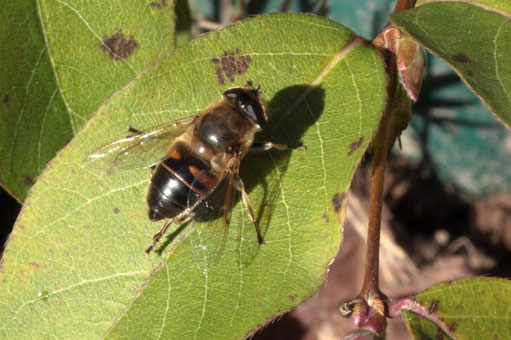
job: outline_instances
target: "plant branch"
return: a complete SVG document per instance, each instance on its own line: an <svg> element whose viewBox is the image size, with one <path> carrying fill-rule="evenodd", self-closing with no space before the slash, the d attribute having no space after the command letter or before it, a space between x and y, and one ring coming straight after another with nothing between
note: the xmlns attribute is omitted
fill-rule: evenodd
<svg viewBox="0 0 511 340"><path fill-rule="evenodd" d="M385 313L385 305L383 302L387 297L381 293L379 286L379 254L380 244L381 214L383 202L383 191L384 179L387 157L390 147L390 135L393 109L396 91L397 81L396 54L395 54L394 41L386 41L394 36L387 36L389 26L387 25L373 42L373 46L381 53L385 60L388 79L387 92L387 101L383 115L379 125L377 133L372 143L374 152L372 173L371 178L369 215L367 243L366 262L364 280L362 288L357 298L365 301L371 307L375 307L383 316ZM399 0L396 5L395 11L399 11L409 9L415 4L415 0Z"/></svg>
<svg viewBox="0 0 511 340"><path fill-rule="evenodd" d="M381 213L383 201L383 187L387 156L389 149L389 143L391 115L396 82L396 71L393 55L386 50L381 50L385 55L387 62L387 70L389 78L388 89L388 100L377 133L373 142L374 149L373 166L371 179L369 215L365 272L363 285L358 297L367 300L371 306L371 301L375 299L383 299L386 297L380 292L379 285L379 247L381 223Z"/></svg>

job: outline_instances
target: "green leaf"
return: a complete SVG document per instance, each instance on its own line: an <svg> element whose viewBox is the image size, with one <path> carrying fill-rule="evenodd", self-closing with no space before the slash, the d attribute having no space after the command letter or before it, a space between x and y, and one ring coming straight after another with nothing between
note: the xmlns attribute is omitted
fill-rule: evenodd
<svg viewBox="0 0 511 340"><path fill-rule="evenodd" d="M0 17L2 24L0 31L0 122L0 182L19 202L24 199L28 190L44 167L72 137L106 99L133 79L154 60L174 49L174 29L173 2L163 0L163 6L156 8L152 2L136 0L114 2L110 1L88 2L74 0L60 1L29 1L4 1Z"/></svg>
<svg viewBox="0 0 511 340"><path fill-rule="evenodd" d="M330 21L307 15L276 14L253 18L191 41L137 79L107 102L68 146L63 150L37 182L25 204L6 249L0 280L0 334L5 338L49 335L59 338L98 338L109 332L109 337L218 338L240 338L251 329L296 305L314 293L323 280L327 266L340 246L345 194L355 170L378 124L385 103L386 77L381 56L345 27ZM244 86L248 80L261 87L269 108L269 123L257 140L306 145L308 150L252 152L242 161L241 174L263 233L265 244L258 249L254 230L240 201L236 204L225 250L217 265L204 273L202 259L186 237L193 229L191 225L173 226L149 257L143 253L162 224L148 221L145 194L150 175L148 170L99 169L82 161L100 146L126 135L128 126L143 129L201 112L208 105L220 99L223 91L234 86ZM203 233L211 232L211 223L205 222L196 227Z"/></svg>
<svg viewBox="0 0 511 340"><path fill-rule="evenodd" d="M489 278L471 278L437 285L419 294L416 299L419 303L427 308L434 303L438 309L434 314L452 329L457 339L509 339L511 335L511 324L510 320L511 310L511 282L505 279ZM409 311L403 311L403 318L414 339L441 339L438 328L432 322Z"/></svg>
<svg viewBox="0 0 511 340"><path fill-rule="evenodd" d="M419 6L411 10L395 13L390 16L392 22L411 35L421 44L429 50L450 64L460 77L488 106L493 113L504 123L509 127L511 126L511 43L511 5L506 1L470 1L425 1Z"/></svg>

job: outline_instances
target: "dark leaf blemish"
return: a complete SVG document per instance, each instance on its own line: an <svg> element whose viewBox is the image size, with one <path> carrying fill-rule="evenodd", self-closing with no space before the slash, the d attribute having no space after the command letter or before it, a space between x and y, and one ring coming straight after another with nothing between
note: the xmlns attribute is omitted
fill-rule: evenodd
<svg viewBox="0 0 511 340"><path fill-rule="evenodd" d="M40 265L39 264L35 262L31 262L30 264L29 262L30 266L31 266L35 268L35 269L39 269L40 267Z"/></svg>
<svg viewBox="0 0 511 340"><path fill-rule="evenodd" d="M216 73L218 81L220 85L224 85L226 81L226 77L230 82L234 82L234 76L237 74L242 74L246 73L248 69L251 62L251 57L247 55L241 55L241 50L237 47L235 51L225 51L223 56L216 58L212 58L211 60L216 66Z"/></svg>
<svg viewBox="0 0 511 340"><path fill-rule="evenodd" d="M349 147L349 150L347 154L348 156L350 155L362 145L364 141L364 137L360 137L357 141L351 143Z"/></svg>
<svg viewBox="0 0 511 340"><path fill-rule="evenodd" d="M466 71L469 76L473 76L473 71L472 70L468 70Z"/></svg>
<svg viewBox="0 0 511 340"><path fill-rule="evenodd" d="M32 186L34 183L34 178L29 175L25 175L23 178L23 183L27 186Z"/></svg>
<svg viewBox="0 0 511 340"><path fill-rule="evenodd" d="M457 324L458 323L454 322L449 326L449 331L452 332L454 332L457 328Z"/></svg>
<svg viewBox="0 0 511 340"><path fill-rule="evenodd" d="M159 9L163 7L167 6L166 0L162 0L159 2L151 2L150 4L151 8L155 9Z"/></svg>
<svg viewBox="0 0 511 340"><path fill-rule="evenodd" d="M331 222L330 221L329 217L328 217L327 213L325 213L322 215L322 219L327 223Z"/></svg>
<svg viewBox="0 0 511 340"><path fill-rule="evenodd" d="M297 296L294 294L290 295L288 295L288 299L292 302L296 299Z"/></svg>
<svg viewBox="0 0 511 340"><path fill-rule="evenodd" d="M135 40L133 36L127 37L123 34L121 30L119 30L111 36L103 38L103 42L100 46L100 49L104 51L109 53L111 60L116 61L122 59L127 59L134 51L139 46L137 41Z"/></svg>
<svg viewBox="0 0 511 340"><path fill-rule="evenodd" d="M470 58L464 54L463 53L459 53L452 56L452 59L456 61L464 64L472 62Z"/></svg>
<svg viewBox="0 0 511 340"><path fill-rule="evenodd" d="M445 335L444 331L439 327L436 327L436 339L439 340L443 340Z"/></svg>
<svg viewBox="0 0 511 340"><path fill-rule="evenodd" d="M428 312L430 315L436 313L438 311L439 305L440 302L437 300L433 300L429 308Z"/></svg>
<svg viewBox="0 0 511 340"><path fill-rule="evenodd" d="M10 100L10 98L8 94L7 94L3 97L3 101L6 105Z"/></svg>
<svg viewBox="0 0 511 340"><path fill-rule="evenodd" d="M120 210L118 209L120 208L114 208L113 211L114 214L118 214Z"/></svg>
<svg viewBox="0 0 511 340"><path fill-rule="evenodd" d="M333 196L332 201L332 203L334 210L336 214L340 214L339 213L346 198L346 193L342 193L342 194L337 193Z"/></svg>

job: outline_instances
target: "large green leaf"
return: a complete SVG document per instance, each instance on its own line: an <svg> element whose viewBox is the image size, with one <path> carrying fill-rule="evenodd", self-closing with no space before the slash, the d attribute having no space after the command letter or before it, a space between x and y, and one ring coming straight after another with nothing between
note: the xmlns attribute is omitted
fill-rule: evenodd
<svg viewBox="0 0 511 340"><path fill-rule="evenodd" d="M493 278L471 278L437 285L419 294L416 299L427 308L432 304L437 305L435 313L436 318L442 320L453 332L457 339L511 339L511 324L510 320L511 310L511 284L509 280ZM420 317L409 311L403 311L403 317L410 331L415 339L442 339L442 333L432 321Z"/></svg>
<svg viewBox="0 0 511 340"><path fill-rule="evenodd" d="M385 100L386 79L382 57L345 27L327 20L307 15L275 14L244 21L194 40L146 72L106 103L69 145L57 157L32 189L7 246L1 275L0 300L1 335L6 338L44 336L63 338L98 338L108 333L110 337L219 338L240 338L251 329L311 296L323 281L327 265L339 248L345 194L353 174L377 126ZM188 239L180 243L192 230L190 225L171 230L149 258L143 253L152 236L162 225L148 220L145 194L150 171L103 170L82 161L99 146L125 135L128 126L142 129L200 112L207 105L219 99L225 88L245 85L248 80L261 87L269 109L269 124L257 139L306 146L306 151L274 151L249 154L242 163L241 174L263 231L265 243L259 250L253 229L240 202L235 207L224 255L215 266L204 272L203 261L209 260L193 249ZM208 221L197 226L202 235L211 231Z"/></svg>
<svg viewBox="0 0 511 340"><path fill-rule="evenodd" d="M511 43L511 4L507 1L467 1L424 1L417 7L411 10L395 13L390 16L392 22L413 36L420 43L429 50L450 64L463 80L488 106L495 113L497 117L509 127L511 126Z"/></svg>
<svg viewBox="0 0 511 340"><path fill-rule="evenodd" d="M155 59L171 51L174 47L174 18L172 1L164 1L162 6L156 6L159 2L134 0L113 2L109 1L88 1L70 0L66 1L32 0L14 1L4 1L0 15L0 97L0 183L20 201L24 199L28 190L44 167L72 137L105 100L135 77Z"/></svg>

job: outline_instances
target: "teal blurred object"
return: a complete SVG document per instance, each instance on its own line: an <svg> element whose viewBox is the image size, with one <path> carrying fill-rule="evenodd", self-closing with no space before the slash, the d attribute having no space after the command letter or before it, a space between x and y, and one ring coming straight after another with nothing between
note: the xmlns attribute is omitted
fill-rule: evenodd
<svg viewBox="0 0 511 340"><path fill-rule="evenodd" d="M395 154L403 156L430 173L444 184L455 188L466 197L475 198L484 198L494 193L511 190L511 132L499 122L480 100L461 82L455 72L445 63L433 55L427 54L426 58L427 64L422 92L417 103L413 108L414 115L412 121L402 137L403 150L394 149ZM327 2L323 15L348 27L358 34L371 40L387 22L387 15L393 11L396 1L378 0L333 0ZM247 0L247 14L252 15L279 11L285 1L281 0ZM219 1L197 0L197 9L210 20L218 20ZM289 3L289 12L308 12L312 9L317 10L320 6L313 6L317 1L295 0Z"/></svg>

